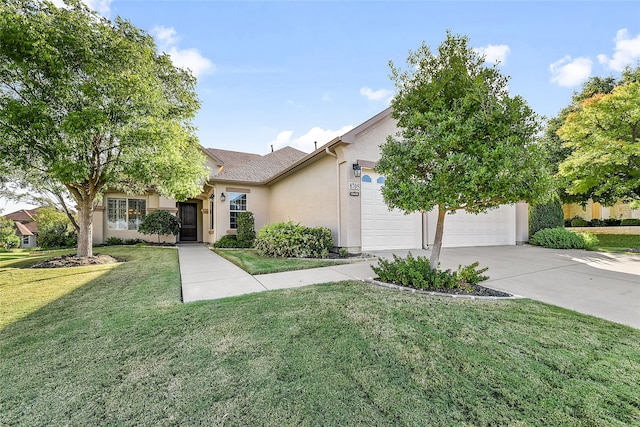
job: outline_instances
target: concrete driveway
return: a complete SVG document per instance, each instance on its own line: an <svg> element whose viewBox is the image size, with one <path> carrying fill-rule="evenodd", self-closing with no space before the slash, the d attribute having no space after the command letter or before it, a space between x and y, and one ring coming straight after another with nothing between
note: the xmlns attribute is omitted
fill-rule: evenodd
<svg viewBox="0 0 640 427"><path fill-rule="evenodd" d="M514 246L459 248L443 249L441 253L441 267L455 269L460 264L466 265L476 261L480 261L480 266L488 266L490 279L485 284L493 288L548 303L640 329L640 256L592 252L577 250L554 250L525 245ZM393 253L405 257L408 251L373 251L373 255L390 258ZM413 256L430 256L430 250L412 250Z"/></svg>

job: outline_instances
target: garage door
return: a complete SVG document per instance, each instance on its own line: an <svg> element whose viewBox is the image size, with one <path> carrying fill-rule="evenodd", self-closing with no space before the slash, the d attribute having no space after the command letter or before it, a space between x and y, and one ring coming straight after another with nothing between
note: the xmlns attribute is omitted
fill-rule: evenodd
<svg viewBox="0 0 640 427"><path fill-rule="evenodd" d="M502 205L501 207L479 215L470 214L463 211L459 211L452 215L446 215L444 226L443 247L487 246L502 245L515 245L516 237L516 216L515 205ZM434 212L430 212L428 216L429 228L429 241L432 242L435 234L435 225L438 215Z"/></svg>
<svg viewBox="0 0 640 427"><path fill-rule="evenodd" d="M403 249L414 249L422 247L422 227L421 214L417 213L408 215L404 215L401 211L395 210L390 211L384 202L380 189L385 181L383 176L367 171L363 171L361 188L362 230L362 250Z"/></svg>

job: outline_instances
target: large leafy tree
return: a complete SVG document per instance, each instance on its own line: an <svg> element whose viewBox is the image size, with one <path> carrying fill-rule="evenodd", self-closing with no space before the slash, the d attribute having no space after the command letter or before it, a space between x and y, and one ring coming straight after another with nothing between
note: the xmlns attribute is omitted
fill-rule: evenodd
<svg viewBox="0 0 640 427"><path fill-rule="evenodd" d="M509 96L507 84L508 79L500 74L495 66L487 68L483 57L469 46L469 39L465 36L448 34L435 55L424 43L419 49L409 54L406 71L402 71L390 63L391 73L397 92L392 102L393 116L397 120L400 131L397 136L390 136L382 147L381 157L376 169L387 177L382 192L388 207L397 208L407 213L437 209L438 218L431 260L433 268L438 264L446 214L461 210L473 213L481 213L498 206L523 200L536 201L548 195L550 181L545 168L541 150L533 141L539 129L539 119L520 96Z"/></svg>
<svg viewBox="0 0 640 427"><path fill-rule="evenodd" d="M579 109L581 102L598 94L610 94L619 82L614 77L600 77L596 76L588 79L582 86L580 91L574 93L570 104L559 112L558 116L550 118L547 122L544 133L539 141L545 152L550 171L555 177L555 186L562 202L567 203L576 203L585 202L584 197L580 195L567 193L569 183L566 178L558 174L560 164L572 153L573 149L564 144L557 132L561 128L569 114Z"/></svg>
<svg viewBox="0 0 640 427"><path fill-rule="evenodd" d="M182 199L198 194L206 174L203 158L191 121L200 105L194 90L196 81L191 73L174 66L167 54L158 54L153 38L125 20L117 18L112 22L93 13L78 0L66 0L66 7L58 8L46 1L22 0L0 0L0 155L6 168L12 170L32 190L52 189L63 200L70 198L77 206L78 256L92 256L92 226L94 209L106 189L115 188L128 192L141 192L151 188L167 196Z"/></svg>
<svg viewBox="0 0 640 427"><path fill-rule="evenodd" d="M570 183L567 191L584 199L591 199L606 205L612 205L619 200L637 204L640 200L640 81L630 80L615 87L610 94L597 94L582 101L577 110L569 114L557 132L571 153L559 167L559 174Z"/></svg>

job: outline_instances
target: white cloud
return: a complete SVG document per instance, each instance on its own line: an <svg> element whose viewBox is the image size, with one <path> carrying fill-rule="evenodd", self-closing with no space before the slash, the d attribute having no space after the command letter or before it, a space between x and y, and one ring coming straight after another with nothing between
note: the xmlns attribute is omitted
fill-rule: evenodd
<svg viewBox="0 0 640 427"><path fill-rule="evenodd" d="M270 143L274 149L278 149L287 146L293 147L305 152L311 152L315 150L314 142L317 142L319 147L325 144L338 136L342 136L355 127L351 125L347 125L337 130L326 130L319 127L315 127L311 129L305 134L299 137L294 138L294 131L290 130L283 131L278 134L275 140Z"/></svg>
<svg viewBox="0 0 640 427"><path fill-rule="evenodd" d="M593 62L590 58L582 57L573 59L568 55L563 58L549 65L549 69L552 76L550 81L564 87L570 87L578 85L588 78L590 76Z"/></svg>
<svg viewBox="0 0 640 427"><path fill-rule="evenodd" d="M368 100L373 101L385 100L388 103L392 100L393 91L386 89L382 88L374 91L374 90L368 87L362 87L360 90L360 94L366 97Z"/></svg>
<svg viewBox="0 0 640 427"><path fill-rule="evenodd" d="M640 33L633 39L629 34L627 28L618 30L614 39L615 43L615 49L612 59L603 54L598 55L599 62L616 71L622 71L626 65L633 63L636 60L640 59Z"/></svg>
<svg viewBox="0 0 640 427"><path fill-rule="evenodd" d="M157 40L159 48L169 54L175 66L182 68L191 70L194 76L199 77L205 74L214 72L216 68L212 61L202 55L199 50L193 48L181 49L176 46L180 39L176 31L173 27L156 26L151 29L151 33Z"/></svg>
<svg viewBox="0 0 640 427"><path fill-rule="evenodd" d="M475 51L485 56L485 62L489 63L494 64L499 62L501 66L506 64L506 58L510 51L510 47L507 45L492 45L490 44L485 47L476 48Z"/></svg>

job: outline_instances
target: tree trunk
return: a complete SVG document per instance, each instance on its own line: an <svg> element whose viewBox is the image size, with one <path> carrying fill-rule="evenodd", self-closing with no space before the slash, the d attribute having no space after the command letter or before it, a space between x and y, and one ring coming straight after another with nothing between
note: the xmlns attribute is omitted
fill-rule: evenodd
<svg viewBox="0 0 640 427"><path fill-rule="evenodd" d="M77 257L89 257L93 256L92 245L93 223L93 201L83 200L78 202L78 223L79 227L78 236Z"/></svg>
<svg viewBox="0 0 640 427"><path fill-rule="evenodd" d="M445 216L447 212L440 205L438 208L438 216L436 228L436 232L431 255L430 260L430 265L432 269L437 268L439 263L440 252L441 250L444 225Z"/></svg>

